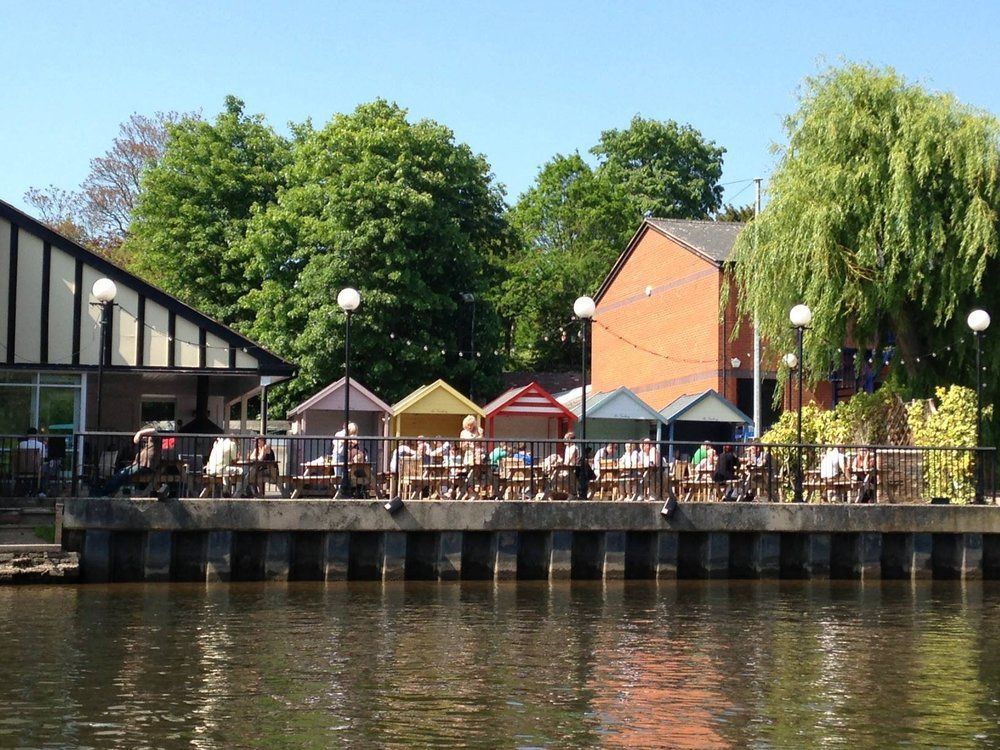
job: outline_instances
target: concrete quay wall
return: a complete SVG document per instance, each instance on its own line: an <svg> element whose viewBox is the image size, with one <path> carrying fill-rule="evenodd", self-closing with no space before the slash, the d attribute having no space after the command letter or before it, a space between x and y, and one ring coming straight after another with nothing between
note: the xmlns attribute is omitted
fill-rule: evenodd
<svg viewBox="0 0 1000 750"><path fill-rule="evenodd" d="M63 518L63 548L80 553L84 581L374 580L657 579L686 578L1000 578L1000 509L988 506L875 505L871 506L695 503L681 504L669 521L661 515L659 503L412 501L392 516L377 501L283 500L203 500L81 499L66 500Z"/></svg>

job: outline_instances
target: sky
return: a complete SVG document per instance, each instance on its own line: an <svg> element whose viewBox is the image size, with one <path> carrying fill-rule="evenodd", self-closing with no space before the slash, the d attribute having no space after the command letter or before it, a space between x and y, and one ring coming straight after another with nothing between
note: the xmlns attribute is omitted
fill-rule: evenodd
<svg viewBox="0 0 1000 750"><path fill-rule="evenodd" d="M723 181L726 201L742 205L753 201L752 177L767 178L777 161L770 146L783 141L782 119L795 109L803 78L845 61L891 66L911 81L954 94L963 102L1000 114L1000 44L1000 3L992 2L722 2L560 2L420 1L308 2L17 2L0 0L0 68L5 84L0 106L0 198L32 213L22 197L29 187L76 188L87 174L89 160L108 149L119 125L133 113L198 111L212 119L229 93L244 99L248 113L261 113L281 132L310 117L316 126L379 96L406 107L413 119L431 118L452 128L458 140L485 155L512 203L531 184L541 165L557 153L587 152L605 129L626 127L634 115L688 123L726 150Z"/></svg>

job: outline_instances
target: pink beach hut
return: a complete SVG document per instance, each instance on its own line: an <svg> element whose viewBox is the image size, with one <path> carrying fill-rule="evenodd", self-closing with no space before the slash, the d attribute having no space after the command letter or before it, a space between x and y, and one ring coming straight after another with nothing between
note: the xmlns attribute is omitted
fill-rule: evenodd
<svg viewBox="0 0 1000 750"><path fill-rule="evenodd" d="M340 378L289 411L287 416L291 423L291 433L296 434L332 435L342 428L344 423L345 379ZM388 436L389 425L393 412L391 407L358 382L352 378L350 399L351 421L357 424L359 435L375 437Z"/></svg>

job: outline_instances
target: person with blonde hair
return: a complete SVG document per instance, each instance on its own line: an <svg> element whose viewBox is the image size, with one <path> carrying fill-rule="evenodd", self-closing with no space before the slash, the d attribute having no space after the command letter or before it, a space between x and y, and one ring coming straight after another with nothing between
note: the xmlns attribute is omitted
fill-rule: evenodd
<svg viewBox="0 0 1000 750"><path fill-rule="evenodd" d="M478 419L473 415L468 415L463 418L460 436L460 444L463 463L470 465L476 463L476 452L479 446L476 441L482 439L484 435L482 428L479 424Z"/></svg>

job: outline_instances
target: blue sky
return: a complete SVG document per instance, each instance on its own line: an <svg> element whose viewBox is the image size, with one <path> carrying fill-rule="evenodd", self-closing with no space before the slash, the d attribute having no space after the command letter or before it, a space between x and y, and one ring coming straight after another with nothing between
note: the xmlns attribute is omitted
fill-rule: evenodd
<svg viewBox="0 0 1000 750"><path fill-rule="evenodd" d="M626 126L634 114L688 123L725 148L726 199L741 204L753 199L746 179L768 175L776 161L768 146L782 139L781 119L794 108L801 79L843 59L890 66L931 88L952 91L963 101L1000 114L1000 44L1000 3L934 2L575 2L203 2L5 2L0 13L4 30L0 64L5 86L0 111L0 198L25 208L22 195L30 186L76 187L87 172L89 159L105 151L121 122L134 112L201 110L208 118L220 111L225 94L234 93L283 132L287 123L311 117L316 125L379 95L398 102L416 118L430 117L451 127L459 139L486 156L512 202L530 184L540 165L556 153L590 149L602 129Z"/></svg>

